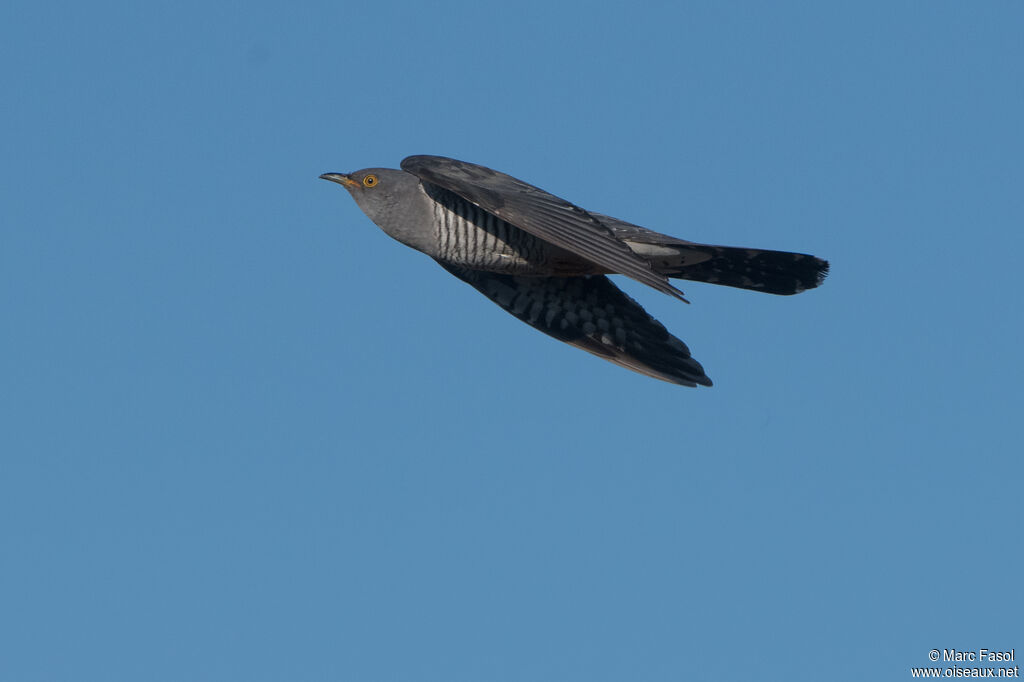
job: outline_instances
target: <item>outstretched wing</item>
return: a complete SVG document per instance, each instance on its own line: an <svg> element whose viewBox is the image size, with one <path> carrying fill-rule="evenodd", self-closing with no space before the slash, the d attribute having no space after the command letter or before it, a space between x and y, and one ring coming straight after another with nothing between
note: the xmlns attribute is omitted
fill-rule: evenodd
<svg viewBox="0 0 1024 682"><path fill-rule="evenodd" d="M401 164L401 168L425 181L449 190L503 220L543 240L576 254L608 271L625 275L665 293L684 300L682 292L670 284L667 277L654 271L649 262L615 237L612 230L594 215L569 202L510 176L482 166L444 157L422 155L406 157Z"/></svg>
<svg viewBox="0 0 1024 682"><path fill-rule="evenodd" d="M446 270L475 288L512 315L550 336L641 374L684 386L713 385L700 364L691 357L689 349L605 276L561 277L517 276L462 268L438 261Z"/></svg>

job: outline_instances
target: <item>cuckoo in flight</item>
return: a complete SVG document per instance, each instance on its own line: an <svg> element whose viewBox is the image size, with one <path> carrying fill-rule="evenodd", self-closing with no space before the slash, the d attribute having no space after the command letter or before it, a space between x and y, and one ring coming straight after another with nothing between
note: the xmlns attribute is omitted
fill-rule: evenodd
<svg viewBox="0 0 1024 682"><path fill-rule="evenodd" d="M409 156L401 162L401 169L368 168L351 173L326 173L319 177L343 185L366 215L395 240L424 253L517 318L552 337L644 375L685 386L713 384L685 345L605 276L619 273L684 301L682 292L670 283L669 278L693 280L788 296L820 285L827 274L828 262L810 255L767 250L719 246L689 242L585 209L508 175L474 164L438 156Z"/></svg>

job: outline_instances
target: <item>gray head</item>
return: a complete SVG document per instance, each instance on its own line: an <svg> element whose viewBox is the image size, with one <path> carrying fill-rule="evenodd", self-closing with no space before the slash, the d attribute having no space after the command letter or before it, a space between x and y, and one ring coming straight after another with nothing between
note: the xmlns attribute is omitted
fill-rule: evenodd
<svg viewBox="0 0 1024 682"><path fill-rule="evenodd" d="M370 168L348 173L326 173L318 177L341 184L350 194L364 213L385 232L400 242L425 252L431 245L425 241L433 235L424 223L422 202L426 198L420 187L420 178L401 170L382 168Z"/></svg>

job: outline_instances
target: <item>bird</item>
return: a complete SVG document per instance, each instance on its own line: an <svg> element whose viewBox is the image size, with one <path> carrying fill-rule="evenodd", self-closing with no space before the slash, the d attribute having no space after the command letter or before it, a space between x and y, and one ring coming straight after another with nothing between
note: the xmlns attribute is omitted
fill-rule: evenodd
<svg viewBox="0 0 1024 682"><path fill-rule="evenodd" d="M365 214L390 237L434 259L442 267L523 322L552 337L638 373L667 382L690 387L713 385L700 363L692 357L689 348L608 278L609 273L623 275L685 302L689 302L669 278L691 280L786 296L820 286L829 272L829 262L808 254L696 243L663 234L583 208L504 173L479 165L442 156L416 155L403 158L399 169L368 168L348 173L324 173L318 177L342 185Z"/></svg>

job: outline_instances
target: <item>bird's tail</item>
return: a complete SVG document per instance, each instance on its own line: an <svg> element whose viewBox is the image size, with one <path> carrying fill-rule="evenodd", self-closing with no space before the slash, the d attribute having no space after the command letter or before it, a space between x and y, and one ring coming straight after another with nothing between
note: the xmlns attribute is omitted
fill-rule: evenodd
<svg viewBox="0 0 1024 682"><path fill-rule="evenodd" d="M664 259L657 269L669 277L722 285L781 295L791 295L819 286L829 273L829 262L807 254L735 247L693 244L677 246L682 257L678 263L674 263L672 258Z"/></svg>
<svg viewBox="0 0 1024 682"><path fill-rule="evenodd" d="M829 262L807 254L758 249L711 245L691 242L666 235L602 214L592 214L597 218L636 253L646 258L656 272L669 277L710 283L782 295L791 295L819 286L828 274Z"/></svg>

